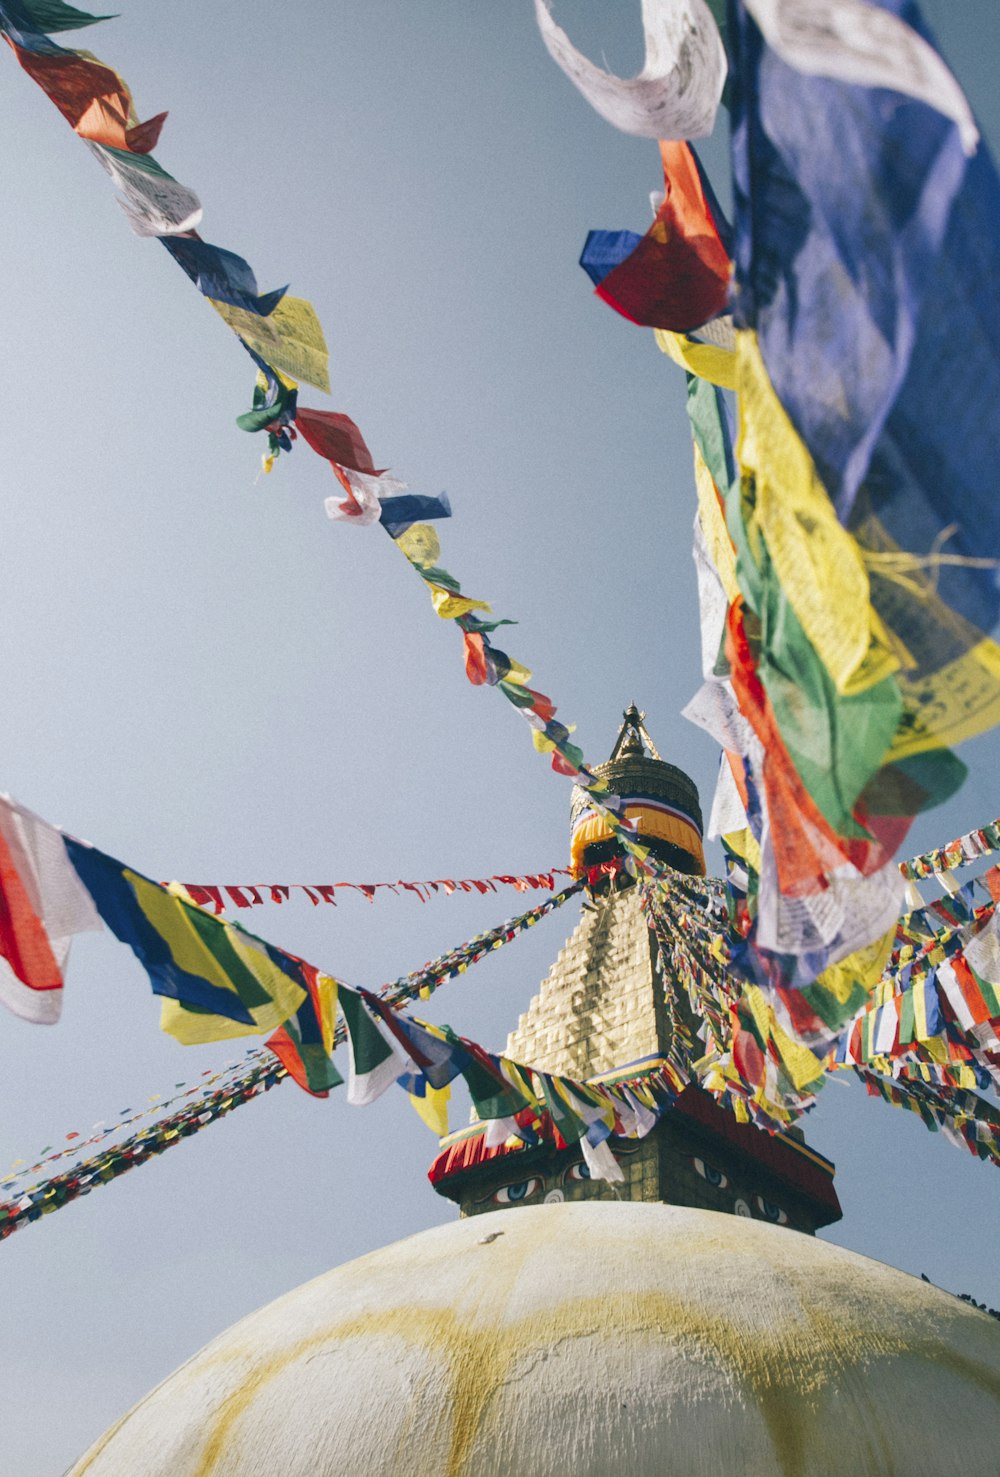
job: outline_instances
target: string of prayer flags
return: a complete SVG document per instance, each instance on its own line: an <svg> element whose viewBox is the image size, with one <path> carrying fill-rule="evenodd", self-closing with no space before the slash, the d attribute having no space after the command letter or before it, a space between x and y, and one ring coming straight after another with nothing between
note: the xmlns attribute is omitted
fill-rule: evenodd
<svg viewBox="0 0 1000 1477"><path fill-rule="evenodd" d="M901 872L905 879L914 880L948 872L1000 850L1000 820L996 820L983 827L966 833L943 846L919 855L899 864Z"/></svg>
<svg viewBox="0 0 1000 1477"><path fill-rule="evenodd" d="M247 1070L247 1062L242 1060L218 1070L205 1069L195 1083L177 1082L175 1088L184 1089L165 1099L159 1094L151 1095L146 1106L138 1110L126 1108L109 1122L102 1120L94 1124L89 1131L70 1131L60 1142L60 1147L47 1146L33 1160L17 1159L12 1163L8 1172L0 1177L0 1194L8 1193L10 1187L49 1166L70 1158L77 1160L97 1144L107 1144L108 1140L124 1134L136 1124L151 1117L163 1117L176 1104L209 1092L218 1083L237 1073L241 1075ZM259 1052L254 1052L254 1066L264 1059Z"/></svg>
<svg viewBox="0 0 1000 1477"><path fill-rule="evenodd" d="M327 459L347 496L326 500L329 515L363 524L382 520L428 585L434 609L442 618L456 620L466 635L482 638L471 642L470 676L498 686L531 723L536 748L549 754L556 771L590 785L594 795L606 790L583 765L582 751L570 741L570 729L556 720L552 700L528 688L528 670L488 645L487 634L505 621L484 621L475 612L490 613L488 603L462 594L457 582L436 564L437 537L428 521L397 529L417 508L396 503L404 485L378 471L358 427L347 416L299 406L296 381L303 380L329 391L328 356L322 328L311 304L281 291L261 295L247 261L201 240L192 226L201 208L152 159L145 174L129 173L123 154L149 155L163 117L143 126L131 121L131 99L115 74L101 70L100 125L81 127L92 147L108 151L102 161L116 180L122 179L126 210L142 235L165 227L160 238L246 348L259 370L252 410L239 418L242 428L267 433L266 472L281 451L290 451L299 432L316 453ZM685 0L682 9L695 17L698 25L678 24L673 6L661 0L645 0L649 68L634 84L623 84L622 94L646 109L654 136L666 136L668 117L677 125L698 91L700 109L713 116L726 68L720 38L703 0ZM86 69L89 59L58 47L41 33L32 33L38 54ZM648 854L622 825L618 834L633 866L650 866ZM24 43L27 34L11 23L10 6L0 12L0 29L16 50L13 30ZM445 499L422 509L427 518L451 514ZM559 50L558 31L547 11L540 21ZM125 132L101 129L116 108ZM699 87L691 90L692 66L699 71ZM80 128L83 115L73 109L70 121Z"/></svg>
<svg viewBox="0 0 1000 1477"><path fill-rule="evenodd" d="M830 965L866 946L893 927L903 892L888 861L894 828L880 846L844 802L867 781L866 753L874 752L872 724L839 709L790 612L764 606L765 620L755 613L764 587L753 558L764 559L763 538L750 539L742 532L742 506L725 406L716 387L691 377L689 395L699 501L695 550L702 614L704 686L684 713L709 731L727 754L712 816L733 810L750 833L741 844L730 833L726 841L741 848L747 877L750 932L743 934L754 974L763 985L809 986ZM842 1024L855 1006L845 999L837 1007L820 988L826 1007L820 1014L828 1028ZM734 774L742 796L720 800ZM758 632L775 632L768 649ZM794 691L788 674L797 674Z"/></svg>
<svg viewBox="0 0 1000 1477"><path fill-rule="evenodd" d="M679 1032L672 1048L682 1069L736 1112L773 1132L810 1109L827 1072L854 1065L872 1066L897 1080L931 1084L954 1113L960 1111L959 1096L965 1090L1000 1086L1000 932L995 917L996 904L988 888L983 890L988 901L976 906L971 882L958 894L899 918L894 938L854 964L848 960L828 971L822 986L857 1012L838 1036L829 1029L811 1053L803 1044L814 1036L807 1010L826 1007L817 982L800 992L775 988L765 993L741 975L739 938L730 933L711 942L688 914L678 893L660 884L645 884L643 906L664 957L669 959L672 987L685 986L708 1053L696 1062L690 1041Z"/></svg>
<svg viewBox="0 0 1000 1477"><path fill-rule="evenodd" d="M542 872L523 874L493 874L486 878L443 878L417 882L413 881L379 882L362 884L342 881L334 883L204 884L168 884L181 887L189 900L220 915L231 905L242 910L271 903L279 905L290 900L293 892L304 894L314 906L324 903L336 906L336 889L349 889L360 893L371 903L378 891L386 890L398 895L400 891L413 893L423 902L436 895L452 896L458 893L494 893L499 886L513 887L519 893L535 890L555 891L557 876L571 876L569 869L556 867Z"/></svg>
<svg viewBox="0 0 1000 1477"><path fill-rule="evenodd" d="M435 562L440 556L440 542L432 527L417 523L394 541L415 571L427 584L434 610L441 618L452 619L462 632L467 677L476 685L493 685L518 710L531 728L535 750L550 756L552 770L570 778L587 791L593 811L601 816L624 853L626 867L655 877L669 873L637 838L635 823L626 816L624 802L586 765L582 750L570 740L573 729L556 719L556 706L547 695L528 686L533 673L493 645L489 637L499 625L511 623L501 619L484 620L476 611L491 612L488 603L463 595L459 581Z"/></svg>
<svg viewBox="0 0 1000 1477"><path fill-rule="evenodd" d="M957 126L927 103L897 98L887 110L884 93L793 70L769 49L743 5L734 8L735 313L744 426L759 455L753 469L774 571L839 692L868 689L877 674L893 676L907 715L891 753L900 782L914 759L933 770L938 750L995 723L1000 715L997 651L988 639L1000 609L995 574L1000 548L1000 521L982 486L999 425L1000 355L980 308L979 284L990 279L1000 183L985 145L968 159ZM818 120L846 142L833 163L821 158L815 130ZM817 535L795 545L788 513L809 506ZM858 586L858 599L845 603L847 574ZM944 402L931 389L943 376L949 395Z"/></svg>
<svg viewBox="0 0 1000 1477"><path fill-rule="evenodd" d="M710 135L726 77L726 58L718 28L705 0L641 0L646 54L643 70L633 79L622 79L601 69L582 55L552 18L552 0L535 0L536 18L543 41L552 58L593 107L605 119L623 132L656 139L688 139Z"/></svg>
<svg viewBox="0 0 1000 1477"><path fill-rule="evenodd" d="M234 1109L266 1092L283 1080L286 1074L282 1067L266 1062L256 1064L240 1079L228 1082L132 1136L29 1188L12 1201L0 1202L0 1240L66 1205L189 1138Z"/></svg>
<svg viewBox="0 0 1000 1477"><path fill-rule="evenodd" d="M638 322L657 324L657 342L688 371L698 493L705 685L689 712L728 752L713 811L742 863L743 973L794 1019L796 1034L818 1044L847 1021L893 929L901 898L891 862L914 816L955 792L965 773L949 746L1000 721L1000 649L988 638L1000 610L995 571L1000 555L1000 517L981 506L1000 421L1000 350L976 314L981 285L995 275L993 222L1000 213L1000 183L956 83L924 35L915 8L889 0L869 6L824 7L822 26L804 5L749 1L732 6L735 199L733 321L721 318L729 241L689 151L663 151L668 195L648 236L601 232L589 238L583 263L610 304ZM702 239L712 226L715 288L706 311L685 279L678 238ZM734 449L718 385L737 391L738 446ZM832 128L850 143L831 165L819 143ZM658 319L644 305L672 299L690 316ZM949 364L947 411L933 394L943 362ZM813 992L807 1005L781 995L789 989ZM678 203L669 238L664 228L671 199Z"/></svg>
<svg viewBox="0 0 1000 1477"><path fill-rule="evenodd" d="M302 1087L322 1095L339 1080L329 1059L333 1038L337 982L296 956L274 947L222 917L221 890L159 884L86 843L63 834L8 798L0 796L0 1000L25 1018L40 1023L56 1021L61 1006L63 974L72 934L105 926L137 955L161 1001L161 1026L184 1045L274 1031L269 1044ZM525 912L485 931L384 989L393 1000L427 998L445 978L457 976L488 953L500 948L591 884L617 870L616 862L601 865ZM522 890L555 887L553 873L520 878L505 874L495 880ZM431 889L493 891L493 884L446 881L428 884ZM258 889L230 889L241 907L262 900ZM270 893L279 900L290 892L275 885ZM198 904L214 902L214 913ZM360 888L372 896L375 884Z"/></svg>
<svg viewBox="0 0 1000 1477"><path fill-rule="evenodd" d="M604 864L535 907L514 918L508 919L491 930L484 931L420 969L396 981L389 991L406 992L406 998L428 998L444 979L456 977L491 952L501 948L582 891L585 886L592 885L599 876L613 875L617 868L613 865Z"/></svg>
<svg viewBox="0 0 1000 1477"><path fill-rule="evenodd" d="M676 1100L685 1083L661 1061L615 1083L582 1083L541 1074L489 1054L447 1030L411 1020L405 1022L408 1037L455 1043L452 1062L471 1074L480 1064L484 1083L499 1076L507 1083L506 1104L527 1103L509 1123L512 1131L529 1143L550 1137L558 1147L578 1141L595 1178L620 1179L618 1167L605 1145L606 1129L620 1137L642 1138ZM255 1054L251 1065L236 1078L217 1073L204 1090L151 1125L84 1158L72 1167L32 1184L11 1199L0 1202L0 1240L155 1157L277 1085L289 1075L285 1068ZM422 1072L407 1071L397 1078L430 1128L440 1137L449 1125L443 1113L449 1086L435 1087ZM541 1104L551 1093L559 1114L560 1129ZM496 1120L506 1137L507 1120ZM473 1063L468 1047L473 1047L479 1063Z"/></svg>
<svg viewBox="0 0 1000 1477"><path fill-rule="evenodd" d="M157 237L241 341L263 374L271 407L279 418L299 379L329 393L328 352L323 331L313 307L307 300L288 296L285 287L260 295L252 268L241 256L202 240L196 231L203 213L196 193L174 179L152 155L167 115L163 112L143 123L138 119L128 87L117 73L87 52L63 48L49 35L111 18L92 15L56 0L5 0L0 7L0 31L24 71L31 76L90 149L120 191L119 200L136 234ZM286 434L281 449L291 447Z"/></svg>
<svg viewBox="0 0 1000 1477"><path fill-rule="evenodd" d="M643 1137L693 1076L742 1120L776 1132L811 1107L824 1071L861 1060L856 1050L822 1063L785 1029L772 1001L760 990L714 968L701 949L723 947L715 962L726 960L725 942L711 931L719 924L721 895L711 879L680 879L672 892L661 878L645 885L644 907L674 963L683 958L703 972L702 994L690 997L714 1035L715 1046L702 1061L660 1061L645 1074L615 1083L574 1081L496 1056L445 1026L433 1026L394 1009L420 992L418 970L375 995L340 985L302 964L310 990L291 1027L286 1023L267 1044L283 1058L277 1067L255 1052L248 1070L235 1079L214 1076L194 1102L67 1172L51 1177L0 1208L0 1238L151 1156L289 1075L320 1097L343 1080L331 1059L337 1041L350 1041L349 1101L369 1102L397 1081L425 1122L439 1135L447 1126L447 1101L452 1080L463 1077L491 1143L514 1135L531 1144L548 1134L558 1146L578 1143L594 1177L615 1180L618 1170L606 1142L610 1136ZM892 1083L878 1079L877 1093L910 1109L983 1158L1000 1164L996 1134L1000 1114L972 1090L1000 1080L1000 1042L983 1032L982 1012L968 994L970 976L992 1013L1000 1012L1000 989L981 970L1000 978L1000 955L991 902L961 927L974 929L974 967L955 974L966 1010L987 1072L968 1047L949 1061L894 1060ZM937 1024L928 993L913 994L912 919L902 919L893 968L908 958L899 982L911 985L913 1033L933 1042ZM866 1027L869 1042L885 1051L901 1044L900 1031L877 1022ZM890 1064L866 1049L864 1058L883 1068ZM884 989L893 989L894 975L889 971Z"/></svg>
<svg viewBox="0 0 1000 1477"><path fill-rule="evenodd" d="M869 1095L881 1097L887 1104L916 1112L931 1131L940 1131L951 1141L965 1148L982 1160L1000 1165L1000 1129L993 1114L992 1105L982 1098L975 1100L981 1116L977 1115L972 1103L967 1101L964 1108L960 1108L953 1099L938 1093L926 1084L904 1082L898 1079L889 1080L863 1068L854 1068L857 1074L865 1084Z"/></svg>

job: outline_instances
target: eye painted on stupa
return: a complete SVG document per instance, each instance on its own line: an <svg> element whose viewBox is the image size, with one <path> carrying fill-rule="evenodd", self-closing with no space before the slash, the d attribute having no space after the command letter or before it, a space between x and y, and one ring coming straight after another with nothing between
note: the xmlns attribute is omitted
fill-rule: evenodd
<svg viewBox="0 0 1000 1477"><path fill-rule="evenodd" d="M566 1172L564 1177L567 1182L576 1181L589 1181L591 1177L590 1169L584 1161L570 1166Z"/></svg>
<svg viewBox="0 0 1000 1477"><path fill-rule="evenodd" d="M781 1207L757 1194L755 1198L757 1207L766 1220L783 1225L788 1223L788 1217L786 1213Z"/></svg>
<svg viewBox="0 0 1000 1477"><path fill-rule="evenodd" d="M493 1193L490 1198L497 1204L503 1205L520 1203L537 1193L542 1183L540 1177L534 1176L523 1181L502 1187Z"/></svg>
<svg viewBox="0 0 1000 1477"><path fill-rule="evenodd" d="M694 1157L692 1161L697 1173L711 1185L716 1188L723 1189L727 1188L729 1184L728 1177L713 1165L707 1163L699 1157Z"/></svg>

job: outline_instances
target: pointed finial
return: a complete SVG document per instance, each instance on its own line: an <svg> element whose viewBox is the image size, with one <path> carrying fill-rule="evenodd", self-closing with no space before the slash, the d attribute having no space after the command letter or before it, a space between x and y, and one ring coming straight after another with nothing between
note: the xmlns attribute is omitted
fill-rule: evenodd
<svg viewBox="0 0 1000 1477"><path fill-rule="evenodd" d="M647 750L655 760L662 759L645 727L645 712L638 709L634 702L623 712L623 723L611 753L609 762L622 757L644 757Z"/></svg>
<svg viewBox="0 0 1000 1477"><path fill-rule="evenodd" d="M642 757L645 752L643 740L643 724L645 716L633 702L623 713L623 723L616 740L610 758L614 760L623 757Z"/></svg>

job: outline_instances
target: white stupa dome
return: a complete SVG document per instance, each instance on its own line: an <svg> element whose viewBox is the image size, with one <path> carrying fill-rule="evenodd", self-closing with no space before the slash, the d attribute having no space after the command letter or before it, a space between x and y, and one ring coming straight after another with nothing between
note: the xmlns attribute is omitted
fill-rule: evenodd
<svg viewBox="0 0 1000 1477"><path fill-rule="evenodd" d="M288 1294L224 1332L137 1405L73 1467L70 1477L548 1477L776 1477L885 1474L932 1477L959 1471L996 1472L1000 1445L1000 1323L929 1284L845 1250L756 1220L673 1206L586 1201L483 1214L436 1228L351 1262Z"/></svg>

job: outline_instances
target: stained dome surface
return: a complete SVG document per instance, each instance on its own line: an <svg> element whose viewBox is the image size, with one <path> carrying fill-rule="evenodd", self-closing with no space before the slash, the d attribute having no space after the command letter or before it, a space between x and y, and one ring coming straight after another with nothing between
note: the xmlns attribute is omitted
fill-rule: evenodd
<svg viewBox="0 0 1000 1477"><path fill-rule="evenodd" d="M252 1314L209 1344L130 1411L71 1470L71 1477L318 1477L402 1477L612 1477L715 1477L731 1471L746 1477L817 1477L845 1473L941 1477L946 1471L994 1471L1000 1446L1000 1323L926 1283L841 1248L762 1222L662 1204L580 1202L479 1216L437 1227L337 1268Z"/></svg>

